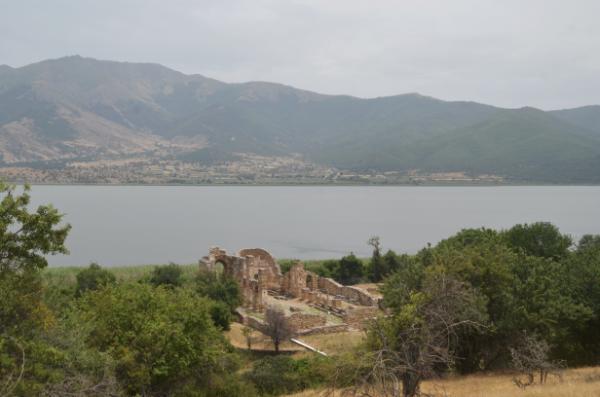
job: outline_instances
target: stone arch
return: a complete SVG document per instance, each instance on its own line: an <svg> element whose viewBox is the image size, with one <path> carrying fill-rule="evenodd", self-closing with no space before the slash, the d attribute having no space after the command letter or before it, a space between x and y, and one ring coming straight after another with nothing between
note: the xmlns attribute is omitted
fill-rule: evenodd
<svg viewBox="0 0 600 397"><path fill-rule="evenodd" d="M214 263L213 267L213 271L219 276L221 276L225 273L226 269L226 265L224 261L220 260L216 260Z"/></svg>
<svg viewBox="0 0 600 397"><path fill-rule="evenodd" d="M306 287L312 290L313 288L313 277L310 273L306 275L305 282Z"/></svg>
<svg viewBox="0 0 600 397"><path fill-rule="evenodd" d="M217 264L222 264L222 275L229 277L235 277L235 268L233 263L230 257L226 255L219 255L214 258L213 265L213 271L217 271Z"/></svg>

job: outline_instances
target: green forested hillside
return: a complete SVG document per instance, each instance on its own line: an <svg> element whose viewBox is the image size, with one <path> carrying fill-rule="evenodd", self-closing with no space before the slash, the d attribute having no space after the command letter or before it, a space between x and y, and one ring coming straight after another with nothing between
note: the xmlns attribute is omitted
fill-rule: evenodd
<svg viewBox="0 0 600 397"><path fill-rule="evenodd" d="M594 105L592 106L586 106L578 108L562 110L550 112L552 114L568 122L586 129L595 135L600 137L600 105Z"/></svg>
<svg viewBox="0 0 600 397"><path fill-rule="evenodd" d="M478 174L485 173L501 175L513 180L571 183L597 183L600 179L600 107L594 106L568 110L545 112L533 108L503 109L472 102L449 102L416 94L367 99L345 96L322 95L279 84L260 82L228 84L198 75L186 75L159 65L111 62L75 56L42 62L19 68L1 67L0 72L0 157L7 164L75 158L101 158L143 153L157 153L156 148L168 146L172 141L191 140L197 144L178 157L185 161L223 161L234 158L236 153L285 156L298 153L315 162L351 170L382 170L461 171Z"/></svg>

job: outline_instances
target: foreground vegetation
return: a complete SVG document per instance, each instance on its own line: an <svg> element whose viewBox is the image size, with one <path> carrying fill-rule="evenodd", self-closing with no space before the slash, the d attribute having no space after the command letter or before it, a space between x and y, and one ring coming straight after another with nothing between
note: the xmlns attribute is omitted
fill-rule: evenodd
<svg viewBox="0 0 600 397"><path fill-rule="evenodd" d="M198 272L196 265L164 265L109 269L93 264L86 268L47 269L46 255L68 252L64 242L71 226L61 224L62 215L50 205L29 210L29 194L0 184L0 396L231 396L280 395L312 389L378 396L465 395L460 387L473 388L479 376L444 381L446 389L434 389L432 379L505 371L510 374L497 377L502 393L528 393L547 389L564 368L600 364L600 236L584 236L577 244L549 223L517 225L508 230L466 229L434 246L427 246L415 255L398 254L390 250L384 253L377 237L368 240L374 254L367 261L350 254L338 260L308 261L307 268L346 284L369 282L379 283L385 315L370 322L363 335L339 335L337 344L316 336L312 342L332 354L328 357L311 354L293 356L265 351L265 342L259 352L243 344L247 331L230 326L241 294L235 281L214 273ZM591 370L588 383L597 386L598 376ZM590 388L583 384L576 389L584 396ZM564 383L553 389L573 393ZM233 346L225 336L238 338ZM293 261L283 261L282 267L290 267Z"/></svg>
<svg viewBox="0 0 600 397"><path fill-rule="evenodd" d="M516 389L513 383L511 374L491 373L426 380L423 384L423 394L432 396L453 397L507 397L511 396L520 397L596 397L600 396L600 367L591 367L587 368L573 369L564 371L562 380L557 378L553 378L543 385L537 385L525 390ZM287 397L348 397L342 394L348 390L315 389L287 395Z"/></svg>

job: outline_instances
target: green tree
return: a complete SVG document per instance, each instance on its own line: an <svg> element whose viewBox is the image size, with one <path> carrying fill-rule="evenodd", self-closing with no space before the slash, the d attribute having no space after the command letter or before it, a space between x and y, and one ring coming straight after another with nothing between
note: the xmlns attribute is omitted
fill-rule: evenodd
<svg viewBox="0 0 600 397"><path fill-rule="evenodd" d="M68 251L64 244L65 240L70 229L70 225L59 226L63 217L52 205L40 206L34 211L29 210L30 199L28 186L24 187L22 194L17 194L14 186L10 186L0 182L0 275L18 272L39 271L48 265L45 255L60 253L66 254Z"/></svg>
<svg viewBox="0 0 600 397"><path fill-rule="evenodd" d="M209 298L215 301L225 303L232 312L242 304L241 294L238 283L230 277L219 275L214 272L206 271L201 271L196 278L196 291L201 295Z"/></svg>
<svg viewBox="0 0 600 397"><path fill-rule="evenodd" d="M352 253L349 255L345 256L339 261L339 265L336 271L334 276L335 280L341 283L346 285L350 285L359 283L363 280L364 274L364 266L361 260L360 260Z"/></svg>
<svg viewBox="0 0 600 397"><path fill-rule="evenodd" d="M174 263L169 263L168 265L158 266L155 267L149 280L152 285L157 286L161 285L171 287L178 287L182 285L183 281L182 276L183 272L180 266Z"/></svg>
<svg viewBox="0 0 600 397"><path fill-rule="evenodd" d="M392 307L390 315L379 319L370 325L367 335L367 344L369 351L364 357L360 366L366 366L370 369L357 380L361 395L371 395L377 389L380 394L398 396L401 389L403 397L411 397L418 395L421 381L441 370L450 368L455 362L456 346L463 343L460 337L465 329L478 328L488 321L485 311L485 300L469 285L442 274L428 274L422 291L410 293L404 303L399 307Z"/></svg>
<svg viewBox="0 0 600 397"><path fill-rule="evenodd" d="M565 338L565 343L561 346L567 349L563 353L570 365L595 365L600 354L600 339L597 332L600 328L600 235L586 235L581 238L574 253L568 259L559 282L563 283L564 288L570 291L573 300L589 309L591 315L585 321L581 321L570 329L571 335Z"/></svg>
<svg viewBox="0 0 600 397"><path fill-rule="evenodd" d="M381 251L381 245L379 237L375 236L369 239L367 243L373 248L372 255L369 264L369 277L371 281L376 282L380 282L388 274L388 270L386 261L382 258Z"/></svg>
<svg viewBox="0 0 600 397"><path fill-rule="evenodd" d="M231 310L227 304L223 302L214 301L211 305L210 310L210 314L214 324L221 329L226 331L230 329L230 324L233 318Z"/></svg>
<svg viewBox="0 0 600 397"><path fill-rule="evenodd" d="M229 347L220 331L214 326L210 314L211 302L185 289L170 289L162 286L155 288L143 284L134 283L112 286L84 295L79 302L79 321L89 330L87 341L89 346L110 354L116 362L116 375L119 382L129 395L175 395L186 390L197 389L205 394L215 379L238 368Z"/></svg>
<svg viewBox="0 0 600 397"><path fill-rule="evenodd" d="M106 269L102 269L97 263L91 263L88 268L79 272L76 277L77 283L76 292L77 296L81 296L84 292L96 290L116 282L116 278L114 274Z"/></svg>
<svg viewBox="0 0 600 397"><path fill-rule="evenodd" d="M55 322L55 318L43 301L44 291L39 272L47 266L46 254L68 253L64 243L70 229L69 225L61 225L62 215L50 205L37 207L34 211L29 209L30 202L29 187L25 186L20 194L15 187L0 182L0 394L38 395L46 383L53 381L56 373L52 368L60 372L60 365L50 366L60 362L60 354L40 338L40 334L51 328Z"/></svg>
<svg viewBox="0 0 600 397"><path fill-rule="evenodd" d="M519 224L504 232L503 236L509 246L514 249L519 250L528 255L546 258L559 259L567 257L569 253L569 249L573 244L571 237L566 235L561 234L558 228L550 223L546 222L539 222L530 224Z"/></svg>

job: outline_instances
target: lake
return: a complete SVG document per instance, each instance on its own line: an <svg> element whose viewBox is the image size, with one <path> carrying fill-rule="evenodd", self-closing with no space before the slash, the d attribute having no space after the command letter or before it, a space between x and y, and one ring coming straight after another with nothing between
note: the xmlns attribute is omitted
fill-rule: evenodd
<svg viewBox="0 0 600 397"><path fill-rule="evenodd" d="M371 252L365 241L371 236L380 235L383 246L401 252L414 253L428 242L434 243L464 228L477 227L507 228L517 223L544 221L552 222L576 238L588 233L600 234L600 186L414 187L401 187L231 186L35 186L31 189L34 204L51 203L66 215L65 220L74 227L66 243L72 253L67 256L58 255L50 258L51 265L87 265L93 260L105 266L166 263L193 263L208 252L209 247L217 245L232 252L245 247L263 247L279 258L336 258L350 252L367 257Z"/></svg>

